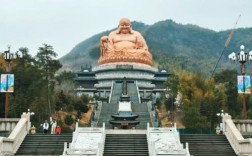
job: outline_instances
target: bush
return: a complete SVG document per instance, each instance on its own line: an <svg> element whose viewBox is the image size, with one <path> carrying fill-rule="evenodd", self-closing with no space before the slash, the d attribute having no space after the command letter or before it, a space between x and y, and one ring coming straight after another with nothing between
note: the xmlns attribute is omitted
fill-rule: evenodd
<svg viewBox="0 0 252 156"><path fill-rule="evenodd" d="M66 107L67 111L68 112L72 112L74 109L75 108L71 105L67 105L67 109Z"/></svg>
<svg viewBox="0 0 252 156"><path fill-rule="evenodd" d="M73 120L72 115L68 115L64 117L66 118L64 120L65 124L70 126L71 125L74 123L74 118Z"/></svg>
<svg viewBox="0 0 252 156"><path fill-rule="evenodd" d="M84 113L88 112L89 109L87 105L85 104L80 103L76 103L74 107L74 108L77 112L81 111L79 112Z"/></svg>

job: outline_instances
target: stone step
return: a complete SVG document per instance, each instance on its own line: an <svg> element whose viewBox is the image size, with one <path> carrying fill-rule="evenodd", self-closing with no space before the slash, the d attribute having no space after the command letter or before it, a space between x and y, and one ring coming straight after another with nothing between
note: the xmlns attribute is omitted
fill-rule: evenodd
<svg viewBox="0 0 252 156"><path fill-rule="evenodd" d="M33 134L35 135L28 134L22 143L15 155L60 155L63 153L64 147L64 142L70 143L71 141L72 143L72 133L67 134L56 135L50 134Z"/></svg>
<svg viewBox="0 0 252 156"><path fill-rule="evenodd" d="M148 146L147 141L146 134L107 134L106 136L104 150L104 156L128 156L148 156Z"/></svg>
<svg viewBox="0 0 252 156"><path fill-rule="evenodd" d="M181 143L185 143L186 141L189 145L189 148L190 154L196 156L196 155L205 156L213 156L211 155L220 156L236 156L235 152L234 151L229 143L227 139L224 135L216 135L192 134L181 134L180 137Z"/></svg>

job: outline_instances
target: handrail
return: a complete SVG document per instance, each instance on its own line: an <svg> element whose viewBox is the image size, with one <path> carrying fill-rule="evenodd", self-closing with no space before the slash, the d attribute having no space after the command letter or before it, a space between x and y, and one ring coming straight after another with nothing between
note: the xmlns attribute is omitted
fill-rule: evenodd
<svg viewBox="0 0 252 156"><path fill-rule="evenodd" d="M223 116L223 118L222 120L224 124L224 133L228 140L230 144L234 150L237 155L252 155L252 139L244 139L240 132L237 128L234 123L231 119L231 116L227 115L228 116Z"/></svg>
<svg viewBox="0 0 252 156"><path fill-rule="evenodd" d="M150 128L148 123L147 130L148 148L150 156L165 155L177 155L190 156L188 145L184 148L180 141L179 133L177 131L176 124L171 128Z"/></svg>
<svg viewBox="0 0 252 156"><path fill-rule="evenodd" d="M159 69L150 66L146 66L142 64L138 65L140 64L134 64L133 67L134 69L143 70L148 70L153 72L157 72L158 70ZM100 66L96 66L91 70L95 72L102 70L105 70L116 69L116 66L118 65L98 65Z"/></svg>
<svg viewBox="0 0 252 156"><path fill-rule="evenodd" d="M3 147L3 141L4 137L0 137L0 156L4 155L2 151Z"/></svg>
<svg viewBox="0 0 252 156"><path fill-rule="evenodd" d="M100 145L101 147L100 146L100 151L99 155L102 156L103 156L105 143L106 135L105 128L105 124L103 121L102 134L102 141Z"/></svg>
<svg viewBox="0 0 252 156"><path fill-rule="evenodd" d="M138 85L138 81L135 82L137 83L135 83L138 95L138 102L141 103L141 99Z"/></svg>
<svg viewBox="0 0 252 156"><path fill-rule="evenodd" d="M96 78L100 80L113 79L123 79L125 76L125 74L120 74L122 75L116 74L118 75L112 74L107 74L105 75L97 75ZM127 78L130 78L139 79L144 80L142 79L147 80L153 80L154 78L154 76L152 75L139 75L129 74L128 73Z"/></svg>
<svg viewBox="0 0 252 156"><path fill-rule="evenodd" d="M85 149L66 149L64 154L62 155L83 155L94 156L98 156L97 152L98 153L99 153L99 149L87 148Z"/></svg>
<svg viewBox="0 0 252 156"><path fill-rule="evenodd" d="M241 133L243 135L251 135L252 133L252 120L236 120L238 119L234 120L234 119L232 120L237 128Z"/></svg>
<svg viewBox="0 0 252 156"><path fill-rule="evenodd" d="M20 119L21 118L0 118L0 131L12 131L15 127Z"/></svg>
<svg viewBox="0 0 252 156"><path fill-rule="evenodd" d="M64 146L64 150L62 156L73 155L83 155L102 156L103 154L105 138L105 126L104 123L102 128L87 127L83 128L77 127L73 135L72 143L69 144L69 148L68 149L67 144L65 141ZM78 146L84 142L77 142L78 135L82 133L90 133L87 135L98 134L98 133L100 134L98 139L97 142L95 142L97 146L91 147L83 146L85 147L82 147ZM88 138L82 138L85 139L90 139Z"/></svg>
<svg viewBox="0 0 252 156"><path fill-rule="evenodd" d="M11 133L7 138L5 137L1 138L0 141L0 155L5 155L6 153L11 154L17 153L16 152L23 141L25 137L29 132L29 116L27 115L22 115L22 117L17 124Z"/></svg>
<svg viewBox="0 0 252 156"><path fill-rule="evenodd" d="M112 81L111 90L110 90L109 103L111 102L112 93L114 85L114 81Z"/></svg>

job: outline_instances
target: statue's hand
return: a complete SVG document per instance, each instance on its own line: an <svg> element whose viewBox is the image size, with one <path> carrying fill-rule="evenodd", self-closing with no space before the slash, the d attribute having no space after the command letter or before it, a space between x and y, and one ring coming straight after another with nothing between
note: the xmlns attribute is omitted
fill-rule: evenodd
<svg viewBox="0 0 252 156"><path fill-rule="evenodd" d="M102 41L100 42L107 42L108 40L108 36L102 36L100 40Z"/></svg>
<svg viewBox="0 0 252 156"><path fill-rule="evenodd" d="M142 49L143 47L143 43L141 42L137 42L136 45L136 49Z"/></svg>

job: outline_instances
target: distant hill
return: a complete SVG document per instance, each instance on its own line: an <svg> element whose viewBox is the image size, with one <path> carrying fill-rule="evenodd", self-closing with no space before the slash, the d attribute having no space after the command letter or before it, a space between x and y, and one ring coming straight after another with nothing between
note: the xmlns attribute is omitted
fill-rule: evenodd
<svg viewBox="0 0 252 156"><path fill-rule="evenodd" d="M194 72L201 72L209 75L222 51L227 38L231 30L222 31L218 32L200 27L195 25L185 25L179 24L171 20L164 20L151 25L147 25L139 22L132 22L133 30L139 31L144 37L153 56L156 66L161 66L173 69L179 69ZM101 36L109 34L115 28L108 31L102 32L89 38L89 39L83 41L78 44L66 55L60 59L65 69L76 71L80 70L80 66L91 65L96 65L100 52L99 41ZM227 56L232 52L239 52L239 48L241 44L245 44L246 50L252 50L252 28L238 28L235 32L231 41L222 58L219 68L225 68L232 67L230 63L228 63Z"/></svg>

